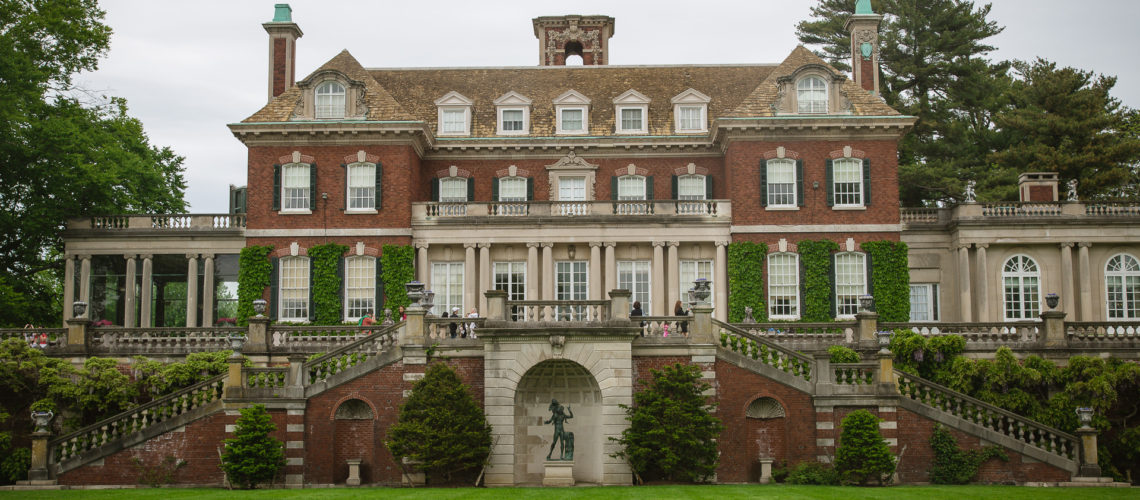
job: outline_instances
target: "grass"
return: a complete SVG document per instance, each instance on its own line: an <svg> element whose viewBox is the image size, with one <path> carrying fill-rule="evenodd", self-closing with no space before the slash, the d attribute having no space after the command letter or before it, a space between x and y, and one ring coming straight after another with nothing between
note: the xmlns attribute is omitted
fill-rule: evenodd
<svg viewBox="0 0 1140 500"><path fill-rule="evenodd" d="M553 489L549 488L355 488L234 491L219 489L176 489L172 488L105 490L0 491L0 498L43 499L73 498L94 499L117 499L121 498L167 500L184 499L202 500L240 498L280 498L331 499L369 497L392 499L470 500L511 498L511 500L588 499L642 500L647 499L707 499L722 500L763 498L768 499L949 499L997 498L1002 500L1097 499L1137 498L1137 492L1130 488L1045 488L1002 486L905 486L878 488L768 485L718 485L714 486L656 486Z"/></svg>

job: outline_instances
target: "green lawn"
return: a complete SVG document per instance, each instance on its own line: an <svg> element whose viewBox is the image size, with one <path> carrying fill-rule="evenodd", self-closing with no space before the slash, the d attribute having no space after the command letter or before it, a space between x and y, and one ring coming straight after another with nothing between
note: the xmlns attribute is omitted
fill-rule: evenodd
<svg viewBox="0 0 1140 500"><path fill-rule="evenodd" d="M1138 498L1138 490L1127 488L1044 488L997 486L908 486L875 488L796 486L720 485L716 486L657 486L553 489L549 488L455 488L432 489L357 488L233 491L218 489L147 489L36 491L0 491L0 498L43 499L73 498L94 499L124 498L165 500L170 499L290 498L323 499L370 497L389 499L444 499L468 500L509 498L513 500L614 499L644 500L649 499L709 499L720 500L764 498L777 499L952 499L995 498L1004 500L1093 499Z"/></svg>

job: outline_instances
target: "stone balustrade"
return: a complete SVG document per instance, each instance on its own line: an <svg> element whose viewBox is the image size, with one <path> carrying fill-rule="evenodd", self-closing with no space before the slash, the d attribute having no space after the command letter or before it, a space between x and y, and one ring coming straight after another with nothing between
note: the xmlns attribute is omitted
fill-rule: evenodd
<svg viewBox="0 0 1140 500"><path fill-rule="evenodd" d="M907 225L944 225L956 220L977 219L997 220L1002 219L1019 220L1037 218L1050 218L1054 220L1071 220L1076 221L1093 218L1140 218L1140 203L1132 202L1001 202L999 203L965 203L946 208L928 207L909 207L900 209L900 221Z"/></svg>
<svg viewBox="0 0 1140 500"><path fill-rule="evenodd" d="M589 217L694 216L700 217L731 218L731 203L727 200L593 200L589 201L526 201L484 202L427 202L413 203L413 224L433 223L451 219L465 219L475 217L497 218L508 221L531 217L555 217L560 218Z"/></svg>
<svg viewBox="0 0 1140 500"><path fill-rule="evenodd" d="M179 231L205 231L243 230L246 225L246 214L151 214L149 215L110 215L79 218L69 220L67 228L73 230L85 230L108 231L132 230Z"/></svg>
<svg viewBox="0 0 1140 500"><path fill-rule="evenodd" d="M546 300L526 300L524 301L506 301L506 307L508 311L512 311L511 316L514 321L523 322L560 322L575 321L598 322L610 320L610 300L574 300L566 301Z"/></svg>

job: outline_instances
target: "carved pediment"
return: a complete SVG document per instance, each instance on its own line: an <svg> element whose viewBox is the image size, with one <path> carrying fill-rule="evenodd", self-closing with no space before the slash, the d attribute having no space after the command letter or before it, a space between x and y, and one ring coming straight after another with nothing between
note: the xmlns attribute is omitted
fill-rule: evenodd
<svg viewBox="0 0 1140 500"><path fill-rule="evenodd" d="M578 157L574 151L570 151L565 157L559 159L556 163L545 166L549 170L596 170L599 165L589 163L582 158Z"/></svg>

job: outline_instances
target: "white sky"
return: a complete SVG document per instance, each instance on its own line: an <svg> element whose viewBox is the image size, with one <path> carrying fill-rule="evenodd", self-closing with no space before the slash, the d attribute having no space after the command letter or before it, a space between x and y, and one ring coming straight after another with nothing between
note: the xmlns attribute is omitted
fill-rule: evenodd
<svg viewBox="0 0 1140 500"><path fill-rule="evenodd" d="M596 14L616 17L615 35L610 42L611 65L778 63L796 46L794 24L808 17L813 0L598 1L552 2L528 1L378 1L292 0L293 19L305 33L296 46L298 80L346 48L366 67L475 66L530 66L538 63L538 45L530 20L542 15ZM153 145L169 146L186 158L187 197L192 213L214 213L227 211L228 184L246 185L246 149L225 127L258 111L267 102L268 38L260 24L273 18L273 1L220 0L175 1L102 0L107 23L114 31L110 53L97 72L80 76L76 82L88 90L127 98L131 115L141 119ZM993 0L991 17L1006 29L992 40L994 59L1032 59L1040 55L1059 64L1119 77L1113 94L1129 107L1140 107L1140 68L1134 50L1140 46L1140 31L1133 25L1140 16L1140 0Z"/></svg>

